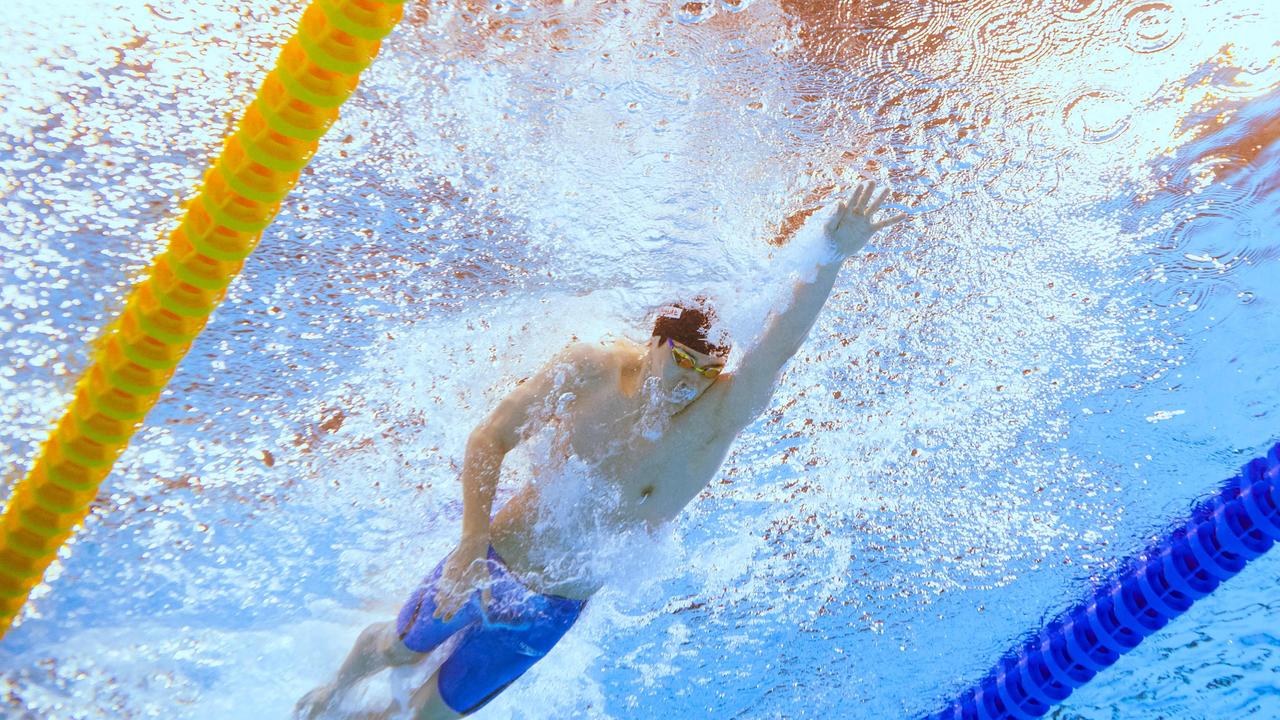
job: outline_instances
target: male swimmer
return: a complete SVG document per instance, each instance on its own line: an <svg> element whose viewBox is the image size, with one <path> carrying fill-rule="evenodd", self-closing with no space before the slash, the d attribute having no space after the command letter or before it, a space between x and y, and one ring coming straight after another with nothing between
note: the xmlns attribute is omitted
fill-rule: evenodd
<svg viewBox="0 0 1280 720"><path fill-rule="evenodd" d="M374 623L362 632L333 681L310 692L297 705L298 718L354 717L337 711L336 700L357 681L386 668L419 662L449 638L458 637L443 664L410 696L408 709L394 702L384 711L357 717L432 720L463 717L481 708L542 658L571 627L600 583L588 569L601 527L621 534L634 527L656 528L672 519L703 489L718 470L737 434L765 410L784 364L797 352L829 296L844 260L862 249L873 233L902 219L903 215L873 221L888 191L875 194L875 182L860 183L848 201L839 204L823 228L831 249L813 272L796 283L789 307L771 316L757 343L746 351L734 372L722 374L729 348L707 338L713 312L687 306L658 318L649 343L620 342L610 347L572 344L533 377L516 387L469 436L460 479L464 503L460 542L411 595L395 622ZM572 513L558 499L555 475L525 485L490 519L503 457L542 423L555 423L554 454L573 454L592 471L588 493L575 489ZM664 422L653 425L655 408Z"/></svg>

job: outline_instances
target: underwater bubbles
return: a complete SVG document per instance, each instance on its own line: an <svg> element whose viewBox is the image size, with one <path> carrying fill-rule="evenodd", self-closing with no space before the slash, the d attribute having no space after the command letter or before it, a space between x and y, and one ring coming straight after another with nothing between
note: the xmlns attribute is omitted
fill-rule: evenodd
<svg viewBox="0 0 1280 720"><path fill-rule="evenodd" d="M1249 158L1234 152L1217 152L1199 158L1179 169L1171 178L1171 184L1187 192L1206 187L1223 178L1249 170L1251 163Z"/></svg>
<svg viewBox="0 0 1280 720"><path fill-rule="evenodd" d="M925 4L906 4L881 18L868 18L866 34L848 32L840 35L843 51L841 62L868 67L878 96L890 95L892 90L885 87L922 87L931 85L945 91L954 83L962 82L971 75L977 54L972 43L967 41L963 22L945 9Z"/></svg>
<svg viewBox="0 0 1280 720"><path fill-rule="evenodd" d="M1250 217L1248 202L1243 200L1210 202L1189 213L1183 220L1176 224L1165 241L1164 246L1180 252L1184 261L1183 266L1188 270L1224 274L1235 269L1253 253L1262 234L1259 225Z"/></svg>
<svg viewBox="0 0 1280 720"><path fill-rule="evenodd" d="M1213 297L1224 292L1232 292L1240 304L1249 304L1253 298L1252 292L1237 287L1248 282L1239 276L1243 269L1263 260L1264 245L1261 225L1252 217L1253 201L1245 192L1193 199L1174 216L1179 217L1159 242L1153 264L1139 279L1144 282L1160 283L1161 287L1150 293L1152 303L1157 307L1176 308L1192 313L1205 309ZM1217 321L1223 319L1219 311Z"/></svg>
<svg viewBox="0 0 1280 720"><path fill-rule="evenodd" d="M1030 205L1047 197L1057 188L1061 180L1062 170L1057 158L1043 148L1020 148L985 186L988 193L992 198L1004 203L1016 205Z"/></svg>
<svg viewBox="0 0 1280 720"><path fill-rule="evenodd" d="M1239 98L1250 98L1263 96L1280 86L1280 52L1274 51L1274 45L1270 48L1258 48L1243 44L1239 45L1233 44L1224 48L1219 60L1223 65L1223 71L1214 76L1214 86L1217 91Z"/></svg>

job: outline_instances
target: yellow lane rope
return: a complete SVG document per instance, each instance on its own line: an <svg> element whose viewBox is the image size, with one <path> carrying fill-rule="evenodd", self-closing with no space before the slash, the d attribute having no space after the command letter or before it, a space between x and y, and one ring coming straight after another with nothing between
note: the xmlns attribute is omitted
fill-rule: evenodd
<svg viewBox="0 0 1280 720"><path fill-rule="evenodd" d="M313 0L240 122L176 230L170 235L168 250L154 261L147 278L134 288L120 316L109 327L89 369L77 385L74 400L49 437L28 475L15 487L0 524L0 638L5 633L71 531L86 516L101 484L152 406L272 219L358 82L360 73L374 60L382 40L402 18L403 0Z"/></svg>

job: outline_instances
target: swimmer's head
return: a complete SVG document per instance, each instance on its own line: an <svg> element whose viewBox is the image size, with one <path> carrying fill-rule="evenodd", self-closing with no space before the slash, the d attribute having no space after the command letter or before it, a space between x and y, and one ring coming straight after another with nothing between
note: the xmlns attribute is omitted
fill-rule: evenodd
<svg viewBox="0 0 1280 720"><path fill-rule="evenodd" d="M721 362L729 355L730 347L724 340L723 333L717 336L718 342L713 343L708 337L716 316L705 297L697 297L691 305L677 304L665 307L659 313L655 321L652 335L661 344L665 345L668 339L700 354L717 357Z"/></svg>
<svg viewBox="0 0 1280 720"><path fill-rule="evenodd" d="M717 378L725 364L730 348L723 340L723 334L717 335L715 343L709 337L715 315L704 299L699 297L692 306L675 305L664 308L656 319L649 345L653 376L658 380L657 391L671 404L683 407L707 389Z"/></svg>

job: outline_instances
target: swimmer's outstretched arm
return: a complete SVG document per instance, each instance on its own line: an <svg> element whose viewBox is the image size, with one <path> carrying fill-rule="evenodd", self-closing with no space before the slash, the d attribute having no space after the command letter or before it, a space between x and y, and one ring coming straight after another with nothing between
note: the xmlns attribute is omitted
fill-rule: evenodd
<svg viewBox="0 0 1280 720"><path fill-rule="evenodd" d="M474 588L482 588L482 601L487 605L488 599L486 556L490 542L490 519L502 463L506 454L520 443L523 436L540 417L552 394L570 390L583 379L595 360L598 350L586 344L574 344L560 353L534 376L524 381L502 400L490 415L473 430L468 439L460 481L463 491L463 513L461 537L458 546L445 562L438 588L435 616L448 620L464 605Z"/></svg>
<svg viewBox="0 0 1280 720"><path fill-rule="evenodd" d="M841 202L824 227L824 234L831 246L831 254L819 264L815 272L795 283L790 304L780 312L771 313L759 340L749 348L735 370L731 374L725 402L730 414L747 424L766 409L782 367L798 351L830 295L844 261L861 250L875 232L901 221L906 215L899 214L876 221L872 219L889 193L887 188L877 194L874 180L859 184L847 202Z"/></svg>

